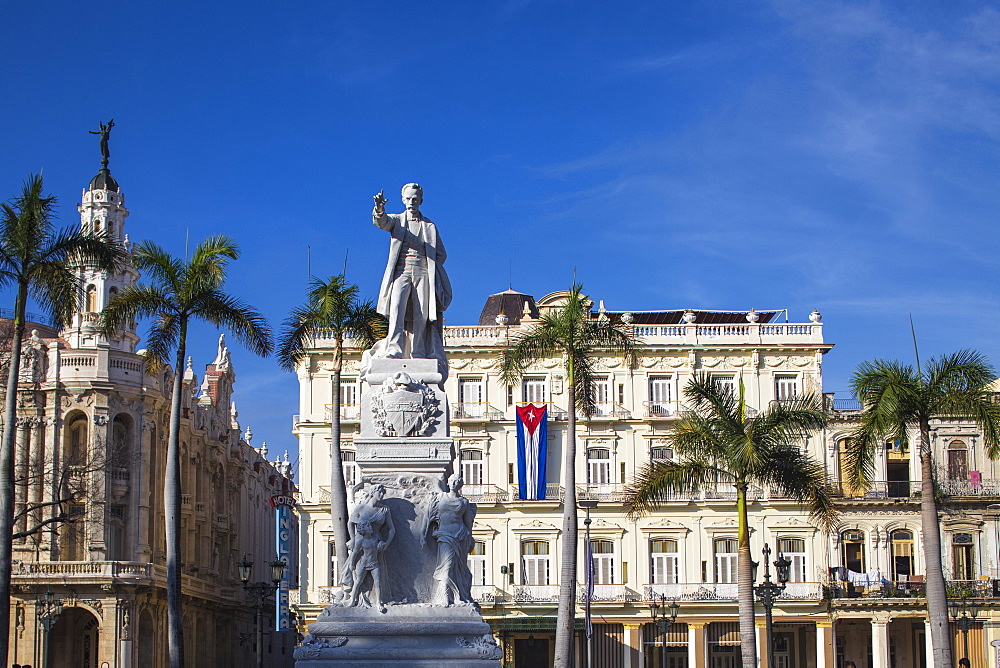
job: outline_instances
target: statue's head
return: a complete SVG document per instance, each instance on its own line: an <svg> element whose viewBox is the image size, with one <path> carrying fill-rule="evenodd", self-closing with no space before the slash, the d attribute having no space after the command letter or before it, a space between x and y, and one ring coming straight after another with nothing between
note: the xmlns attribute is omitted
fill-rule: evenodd
<svg viewBox="0 0 1000 668"><path fill-rule="evenodd" d="M370 521L362 521L358 523L356 528L357 532L364 536L368 536L373 533L373 529L372 525Z"/></svg>
<svg viewBox="0 0 1000 668"><path fill-rule="evenodd" d="M456 473L450 476L448 480L448 485L449 489L453 491L457 491L462 488L464 484L464 480L460 474Z"/></svg>
<svg viewBox="0 0 1000 668"><path fill-rule="evenodd" d="M370 497L373 502L378 502L384 499L386 493L386 489L384 485L378 484L373 487L370 493Z"/></svg>
<svg viewBox="0 0 1000 668"><path fill-rule="evenodd" d="M423 197L423 190L421 186L415 183L407 183L402 189L401 194L403 202L409 212L417 212L422 201Z"/></svg>

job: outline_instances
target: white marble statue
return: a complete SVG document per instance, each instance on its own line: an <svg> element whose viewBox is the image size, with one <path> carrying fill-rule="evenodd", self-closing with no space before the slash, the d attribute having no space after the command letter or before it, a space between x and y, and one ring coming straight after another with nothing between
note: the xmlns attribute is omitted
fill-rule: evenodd
<svg viewBox="0 0 1000 668"><path fill-rule="evenodd" d="M386 600L383 584L382 553L395 537L395 529L389 509L382 504L387 489L381 483L371 488L366 497L362 498L351 513L348 524L350 539L348 543L348 558L342 584L350 591L349 607L357 606L362 588L370 574L374 604L382 613L386 612L385 604Z"/></svg>
<svg viewBox="0 0 1000 668"><path fill-rule="evenodd" d="M434 223L424 217L419 210L424 190L418 184L410 183L402 188L402 198L407 210L400 214L388 214L383 207L387 201L382 190L374 197L373 224L391 234L389 254L380 289L377 311L389 318L388 334L381 354L388 358L439 359L443 370L447 369L443 346L442 314L450 304L452 297L451 285L443 266L446 258L446 253Z"/></svg>
<svg viewBox="0 0 1000 668"><path fill-rule="evenodd" d="M435 585L431 604L446 606L461 602L472 603L472 576L466 559L474 544L472 529L477 507L460 494L464 482L460 475L454 474L448 480L449 492L437 494L428 517L428 531L437 543L437 561L433 577Z"/></svg>

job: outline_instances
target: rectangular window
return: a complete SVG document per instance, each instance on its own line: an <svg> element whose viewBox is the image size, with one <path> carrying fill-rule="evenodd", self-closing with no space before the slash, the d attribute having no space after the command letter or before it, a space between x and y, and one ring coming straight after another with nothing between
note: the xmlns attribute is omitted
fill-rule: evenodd
<svg viewBox="0 0 1000 668"><path fill-rule="evenodd" d="M778 540L778 553L791 562L789 580L789 582L806 582L806 565L805 542L803 539L795 538L782 538Z"/></svg>
<svg viewBox="0 0 1000 668"><path fill-rule="evenodd" d="M676 540L660 539L651 540L651 584L673 584L679 582L679 562L678 545Z"/></svg>
<svg viewBox="0 0 1000 668"><path fill-rule="evenodd" d="M735 378L734 374L715 374L713 378L722 391L727 391L736 396L737 390Z"/></svg>
<svg viewBox="0 0 1000 668"><path fill-rule="evenodd" d="M483 484L483 454L482 450L463 449L460 454L461 460L462 476L466 485L479 486ZM474 489L468 492L475 491Z"/></svg>
<svg viewBox="0 0 1000 668"><path fill-rule="evenodd" d="M544 541L525 541L521 543L522 561L522 585L550 585L549 543Z"/></svg>
<svg viewBox="0 0 1000 668"><path fill-rule="evenodd" d="M611 462L610 455L610 450L603 448L591 448L587 450L587 482L590 484L607 484L611 483L610 466Z"/></svg>
<svg viewBox="0 0 1000 668"><path fill-rule="evenodd" d="M610 385L608 377L599 377L594 379L594 397L596 410L594 415L601 416L605 416L610 414L612 408L610 398Z"/></svg>
<svg viewBox="0 0 1000 668"><path fill-rule="evenodd" d="M545 404L546 400L546 379L543 377L525 377L522 382L523 398L523 403Z"/></svg>
<svg viewBox="0 0 1000 668"><path fill-rule="evenodd" d="M794 375L775 375L775 399L779 401L788 401L796 399L799 397L798 377Z"/></svg>
<svg viewBox="0 0 1000 668"><path fill-rule="evenodd" d="M357 398L357 381L353 379L342 379L340 385L340 404L341 418L349 420L359 419L360 411L360 407Z"/></svg>
<svg viewBox="0 0 1000 668"><path fill-rule="evenodd" d="M737 539L717 539L715 542L715 581L718 583L737 583Z"/></svg>
<svg viewBox="0 0 1000 668"><path fill-rule="evenodd" d="M351 450L342 450L341 453L345 485L348 490L352 489L356 485L358 480L356 460L356 453Z"/></svg>
<svg viewBox="0 0 1000 668"><path fill-rule="evenodd" d="M672 414L672 377L668 376L652 376L649 380L649 414L652 416L665 416Z"/></svg>
<svg viewBox="0 0 1000 668"><path fill-rule="evenodd" d="M481 541L476 541L468 558L468 563L472 576L472 586L486 586L486 567L485 542Z"/></svg>
<svg viewBox="0 0 1000 668"><path fill-rule="evenodd" d="M456 418L476 418L480 417L484 414L483 405L483 383L481 378L460 378L458 390L459 404Z"/></svg>
<svg viewBox="0 0 1000 668"><path fill-rule="evenodd" d="M594 583L602 585L615 584L615 555L614 542L609 540L592 540L591 544L594 572Z"/></svg>

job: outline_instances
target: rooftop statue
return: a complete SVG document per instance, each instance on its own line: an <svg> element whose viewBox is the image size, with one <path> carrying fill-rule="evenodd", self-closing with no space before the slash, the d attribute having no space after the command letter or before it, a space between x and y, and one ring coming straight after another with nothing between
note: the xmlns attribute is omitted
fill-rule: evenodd
<svg viewBox="0 0 1000 668"><path fill-rule="evenodd" d="M91 134L100 135L100 147L102 155L102 167L107 168L110 155L109 148L109 138L111 130L114 126L114 121L112 118L107 124L103 123L100 123L100 131L89 131Z"/></svg>

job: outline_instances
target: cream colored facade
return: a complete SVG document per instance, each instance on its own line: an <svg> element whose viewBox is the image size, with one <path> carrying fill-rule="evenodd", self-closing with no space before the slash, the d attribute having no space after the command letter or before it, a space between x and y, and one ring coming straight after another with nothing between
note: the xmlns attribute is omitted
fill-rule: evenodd
<svg viewBox="0 0 1000 668"><path fill-rule="evenodd" d="M73 668L159 668L166 665L166 593L163 482L173 369L148 374L136 347L135 326L110 341L95 332L96 315L113 293L139 278L134 268L116 276L109 276L81 269L88 292L87 303L68 328L58 332L42 324L29 324L36 334L25 342L17 422L18 509L55 499L55 478L72 465L81 467L74 483L87 490L63 507L82 519L15 541L10 664L42 665L47 640L50 666ZM235 374L227 352L220 343L220 354L199 379L189 363L184 375L181 422L183 579L186 665L210 668L253 665L255 618L239 581L236 566L246 555L256 563L255 580L270 579L266 566L275 556L275 520L269 497L295 492L288 462L267 462L266 448L255 449L243 435L232 400ZM86 228L108 229L122 241L127 213L119 187L104 169L83 193L81 224ZM267 634L265 666L291 665L292 633ZM62 611L47 638L37 618L38 602L47 590L63 602ZM15 527L21 531L50 516L51 508L42 508ZM105 457L106 464L93 470L85 462Z"/></svg>
<svg viewBox="0 0 1000 668"><path fill-rule="evenodd" d="M822 394L822 364L829 349L818 312L797 323L780 322L782 312L636 312L605 314L629 320L642 343L642 359L635 370L612 358L599 361L598 415L578 422L577 498L598 500L590 526L597 582L592 608L594 665L609 668L657 667L734 668L739 665L735 572L735 493L727 484L678 497L656 513L633 522L623 514L622 488L652 458L673 456L664 437L683 407L682 389L694 372L706 372L745 388L748 405L756 408L809 392ZM505 665L520 668L551 665L560 553L562 451L566 437L566 388L560 359L547 360L528 370L521 384L510 388L499 381L496 357L509 338L562 301L560 292L538 299L510 291L489 297L479 324L444 328L451 375L446 383L457 467L464 473L466 495L477 502L476 548L470 558L477 600L505 650ZM834 533L817 530L801 505L768 489L753 490L750 517L754 558L759 561L764 542L793 560L792 579L774 609L777 668L841 667L849 660L879 668L915 668L925 665L918 499L913 497L920 469L904 450L890 445L877 462L880 482L857 498L846 488L841 523ZM332 347L318 339L300 370L300 407L293 424L300 443L301 580L296 604L302 619L312 621L336 591L328 501ZM961 579L984 595L997 577L997 539L1000 492L992 462L984 461L973 430L967 425L937 425L935 445L944 461L956 461L944 518L946 560L963 559ZM543 501L518 500L515 407L529 401L548 404L547 498ZM831 427L802 442L839 482L839 445L857 422L854 407L826 395ZM346 460L359 426L358 350L345 361L341 413ZM837 586L831 569L856 565L860 553L866 573L877 567L892 584ZM973 666L997 666L989 642L1000 637L990 624L975 623L971 635ZM680 605L677 622L663 639L650 622L649 604L662 595ZM956 451L963 437L968 458L964 480ZM358 472L348 460L344 472L349 486L359 482ZM760 606L761 665L767 665ZM974 549L949 547L971 535ZM967 471L982 470L981 482L973 485ZM581 509L581 556L584 537Z"/></svg>

